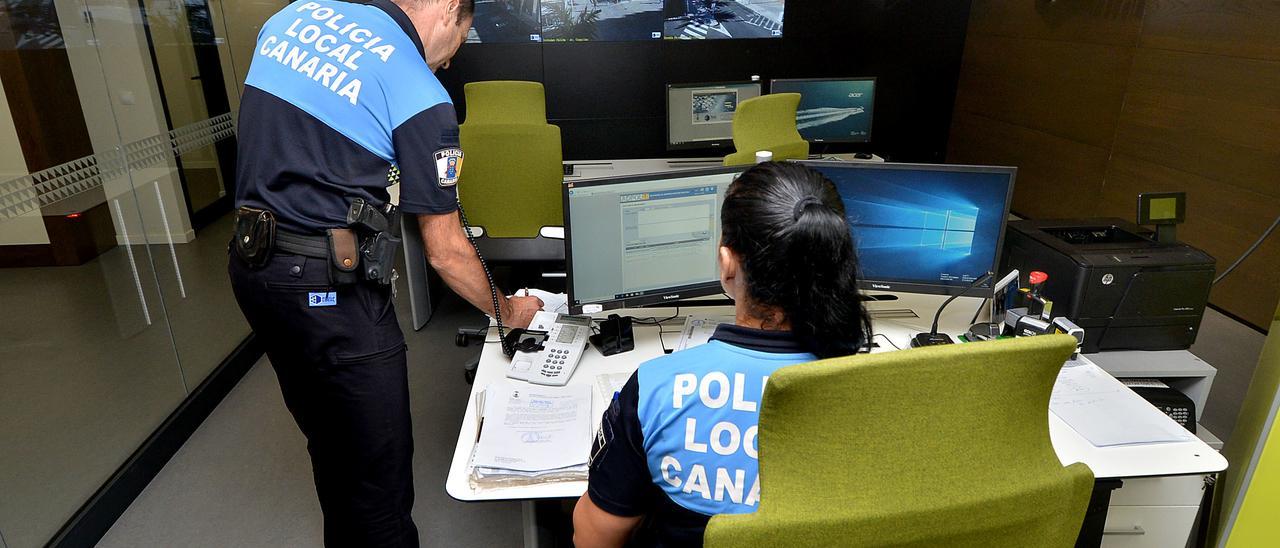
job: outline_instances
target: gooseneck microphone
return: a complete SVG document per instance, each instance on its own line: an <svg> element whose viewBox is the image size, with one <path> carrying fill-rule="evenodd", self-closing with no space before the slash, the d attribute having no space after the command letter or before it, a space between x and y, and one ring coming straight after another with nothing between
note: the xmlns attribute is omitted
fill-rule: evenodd
<svg viewBox="0 0 1280 548"><path fill-rule="evenodd" d="M917 347L948 344L953 344L954 340L948 335L944 333L938 333L938 326L942 312L949 304L957 298L965 295L976 287L993 277L993 272L988 272L975 280L967 287L960 292L946 300L937 310L935 314L930 332L918 334L911 339L911 347Z"/></svg>

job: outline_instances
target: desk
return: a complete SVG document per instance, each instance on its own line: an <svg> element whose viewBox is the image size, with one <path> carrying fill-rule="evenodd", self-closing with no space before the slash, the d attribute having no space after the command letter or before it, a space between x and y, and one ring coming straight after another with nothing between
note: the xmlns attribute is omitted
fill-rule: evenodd
<svg viewBox="0 0 1280 548"><path fill-rule="evenodd" d="M1052 413L1048 413L1050 435L1055 449L1063 465L1081 461L1088 465L1098 479L1127 479L1190 475L1181 487L1196 487L1200 475L1218 473L1226 468L1228 462L1200 439L1174 443L1097 448ZM463 420L446 483L446 490L450 496L461 501L530 500L580 497L586 490L586 481L497 489L475 490L469 484L467 467L477 436L476 395L491 383L504 379L507 360L494 342L485 346ZM664 328L667 332L659 336L659 327L638 325L634 328L636 346L634 351L606 358L590 347L569 382L593 384L598 374L632 372L643 362L664 355L658 336L670 347L678 341L680 324L675 320ZM915 318L911 319L873 319L876 335L884 335L900 348L908 348L911 335L928 330L931 319ZM957 300L942 317L942 327L964 325L974 308ZM1122 500L1142 502L1141 496L1145 491L1158 495L1169 486L1154 485L1148 480L1137 480L1138 489L1130 492ZM653 309L613 311L624 315L664 318L676 314L674 309ZM593 432L597 427L606 404L593 388ZM1191 511L1184 528L1189 532L1195 514L1185 495L1183 499L1170 503L1183 510L1179 517ZM732 309L725 307L720 309L700 308L697 313L730 314ZM526 514L526 546L530 540L531 514ZM883 346L872 352L892 351L881 336L876 339ZM1133 504L1129 508L1151 508L1150 504Z"/></svg>

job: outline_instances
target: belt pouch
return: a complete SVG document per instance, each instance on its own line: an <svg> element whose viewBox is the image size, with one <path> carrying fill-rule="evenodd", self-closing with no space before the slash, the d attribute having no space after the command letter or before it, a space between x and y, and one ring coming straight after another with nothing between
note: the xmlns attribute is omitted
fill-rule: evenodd
<svg viewBox="0 0 1280 548"><path fill-rule="evenodd" d="M265 265L270 259L274 245L276 229L276 221L273 214L269 211L247 207L241 207L236 211L235 226L235 234L233 244L236 254L250 267L256 269Z"/></svg>
<svg viewBox="0 0 1280 548"><path fill-rule="evenodd" d="M361 279L358 271L360 264L360 259L356 235L352 229L328 229L327 234L329 243L330 267L330 280L333 285L347 285L356 283Z"/></svg>

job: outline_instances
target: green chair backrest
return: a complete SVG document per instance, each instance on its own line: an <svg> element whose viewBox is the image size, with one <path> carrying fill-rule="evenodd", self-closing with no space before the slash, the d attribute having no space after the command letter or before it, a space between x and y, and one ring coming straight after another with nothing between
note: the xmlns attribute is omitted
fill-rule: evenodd
<svg viewBox="0 0 1280 548"><path fill-rule="evenodd" d="M563 226L561 186L564 182L560 128L546 123L545 96L542 83L520 81L487 81L467 83L464 88L467 106L466 120L460 127L460 143L465 155L459 183L459 195L472 225L483 227L487 236L495 238L536 238L543 226Z"/></svg>
<svg viewBox="0 0 1280 548"><path fill-rule="evenodd" d="M780 161L790 159L807 159L810 145L798 133L796 117L801 95L797 93L780 93L761 96L743 101L738 104L732 123L732 130L735 152L725 157L724 162L726 166L754 164L756 151L767 150L773 153L773 160Z"/></svg>
<svg viewBox="0 0 1280 548"><path fill-rule="evenodd" d="M464 94L466 101L466 123L499 124L543 124L547 123L544 90L542 83L523 81L484 81L468 83L464 87Z"/></svg>
<svg viewBox="0 0 1280 548"><path fill-rule="evenodd" d="M1093 474L1085 464L1061 465L1048 434L1048 402L1057 373L1076 345L1069 336L1045 336L951 345L828 360L782 368L770 378L762 400L758 435L761 505L754 514L714 516L703 537L708 548L767 546L887 546L902 547L969 546L1068 547L1076 540L1093 487Z"/></svg>
<svg viewBox="0 0 1280 548"><path fill-rule="evenodd" d="M472 225L483 227L487 236L495 238L536 238L543 226L562 226L564 222L561 190L563 171L560 128L547 124L468 124L461 125L460 142L465 155L458 191Z"/></svg>

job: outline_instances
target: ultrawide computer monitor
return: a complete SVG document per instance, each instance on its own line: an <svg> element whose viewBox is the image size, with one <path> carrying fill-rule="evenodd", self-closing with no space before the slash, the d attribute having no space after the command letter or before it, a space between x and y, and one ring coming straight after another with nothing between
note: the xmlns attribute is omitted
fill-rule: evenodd
<svg viewBox="0 0 1280 548"><path fill-rule="evenodd" d="M797 128L804 139L812 143L867 143L871 137L876 78L834 78L829 79L776 79L771 82L770 93L798 93L802 95L797 114Z"/></svg>
<svg viewBox="0 0 1280 548"><path fill-rule="evenodd" d="M563 190L565 219L569 305L574 314L595 308L599 310L640 306L720 293L717 253L720 236L720 207L729 186L743 169L737 168L716 168L651 175L566 183Z"/></svg>
<svg viewBox="0 0 1280 548"><path fill-rule="evenodd" d="M860 263L860 287L867 291L887 291L954 295L962 292L987 272L997 272L1016 171L1014 167L1001 167L879 163L803 162L825 175L834 182L845 206ZM990 279L981 286L990 287Z"/></svg>
<svg viewBox="0 0 1280 548"><path fill-rule="evenodd" d="M667 87L667 107L668 149L719 148L732 146L732 121L739 103L748 99L760 96L762 92L760 83L740 82L736 83L673 84Z"/></svg>

